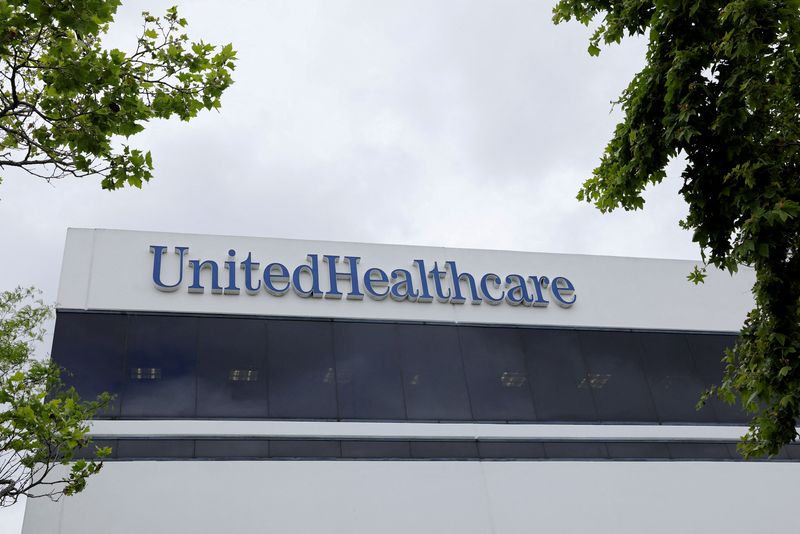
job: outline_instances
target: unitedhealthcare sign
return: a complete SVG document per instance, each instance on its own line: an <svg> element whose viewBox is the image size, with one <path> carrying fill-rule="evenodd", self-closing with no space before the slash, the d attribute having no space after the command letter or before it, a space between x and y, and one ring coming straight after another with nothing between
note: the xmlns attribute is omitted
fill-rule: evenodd
<svg viewBox="0 0 800 534"><path fill-rule="evenodd" d="M70 228L67 237L58 297L59 310L82 310L265 317L310 318L463 324L515 325L545 327L736 331L753 304L750 290L755 279L751 270L743 267L735 278L714 269L701 287L685 282L696 262L530 252L213 235Z"/></svg>
<svg viewBox="0 0 800 534"><path fill-rule="evenodd" d="M307 254L304 263L293 266L277 262L257 262L250 251L243 255L231 247L221 261L210 259L188 259L189 246L173 246L174 257L167 254L169 247L165 245L149 245L152 256L152 282L157 289L164 292L174 292L184 288L190 293L204 293L207 289L211 294L238 295L242 290L251 296L266 293L278 297L284 296L290 291L303 298L363 300L365 296L377 301L387 299L424 303L434 301L455 304L479 304L546 307L551 301L567 309L576 303L577 297L573 283L565 277L514 273L502 275L492 272L476 274L460 270L455 260L426 262L422 259L413 259L408 266L387 270L375 267L362 268L360 256ZM327 282L323 291L323 280Z"/></svg>

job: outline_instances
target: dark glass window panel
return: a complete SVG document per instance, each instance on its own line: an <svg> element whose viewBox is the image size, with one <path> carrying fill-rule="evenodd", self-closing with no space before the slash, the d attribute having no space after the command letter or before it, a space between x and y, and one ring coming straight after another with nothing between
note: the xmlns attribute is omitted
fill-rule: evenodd
<svg viewBox="0 0 800 534"><path fill-rule="evenodd" d="M729 454L734 460L743 460L742 456L741 455L737 449L737 444L731 443L726 444Z"/></svg>
<svg viewBox="0 0 800 534"><path fill-rule="evenodd" d="M270 443L270 457L297 458L335 458L341 456L340 441L320 440L272 440Z"/></svg>
<svg viewBox="0 0 800 534"><path fill-rule="evenodd" d="M785 447L779 451L779 453L771 457L767 455L759 457L752 457L746 461L786 461L791 459L789 454ZM739 460L743 460L741 455L737 449L737 444L728 444L728 447L735 459Z"/></svg>
<svg viewBox="0 0 800 534"><path fill-rule="evenodd" d="M766 456L760 457L752 457L747 461L783 461L790 460L791 457L785 446L777 455L770 457ZM727 445L729 453L735 460L744 460L743 458L737 449L737 444L731 443Z"/></svg>
<svg viewBox="0 0 800 534"><path fill-rule="evenodd" d="M692 352L696 368L705 387L720 383L724 367L722 360L725 349L733 347L736 341L736 336L728 335L686 334L685 337ZM705 409L712 409L717 417L717 421L723 423L748 423L749 416L736 405L732 406L715 398L710 398Z"/></svg>
<svg viewBox="0 0 800 534"><path fill-rule="evenodd" d="M343 440L341 444L342 458L384 458L388 459L401 458L410 458L410 452L409 441L381 441Z"/></svg>
<svg viewBox="0 0 800 534"><path fill-rule="evenodd" d="M343 419L400 420L405 419L405 408L403 395L402 374L397 348L397 343L394 325L388 324L353 323L334 323L334 348L335 352L339 410L339 417Z"/></svg>
<svg viewBox="0 0 800 534"><path fill-rule="evenodd" d="M780 460L785 461L790 459L788 453L785 449L781 449L777 454L771 457L765 457L766 459L773 460Z"/></svg>
<svg viewBox="0 0 800 534"><path fill-rule="evenodd" d="M677 334L652 333L629 334L636 337L641 347L641 360L655 405L659 420L663 423L684 422L712 422L717 419L713 410L705 408L698 411L695 407L705 387L695 368L691 352L684 336Z"/></svg>
<svg viewBox="0 0 800 534"><path fill-rule="evenodd" d="M192 317L144 316L130 316L125 370L127 383L122 400L122 415L140 417L190 417L195 415L196 384L195 373L197 335L197 319Z"/></svg>
<svg viewBox="0 0 800 534"><path fill-rule="evenodd" d="M125 378L124 369L124 357L127 323L127 316L114 314L70 313L60 312L57 317L53 343L52 356L55 362L66 370L64 377L66 383L74 387L83 399L93 399L103 392L115 395L110 404L97 415L102 416L114 416L119 414L119 398L123 390Z"/></svg>
<svg viewBox="0 0 800 534"><path fill-rule="evenodd" d="M698 460L709 459L729 460L732 459L727 443L669 443L670 454L672 458L677 460L684 459L694 459Z"/></svg>
<svg viewBox="0 0 800 534"><path fill-rule="evenodd" d="M504 442L482 441L478 443L480 457L484 459L538 459L546 457L543 444L538 442Z"/></svg>
<svg viewBox="0 0 800 534"><path fill-rule="evenodd" d="M560 422L584 422L598 420L592 399L590 388L586 386L587 371L583 361L577 332L564 330L521 329L519 333L523 337L527 361L528 373L532 388L534 404L539 421Z"/></svg>
<svg viewBox="0 0 800 534"><path fill-rule="evenodd" d="M118 441L118 447L117 458L123 459L136 458L150 458L154 459L163 458L190 458L194 456L194 440L188 440L137 439L139 440L123 439Z"/></svg>
<svg viewBox="0 0 800 534"><path fill-rule="evenodd" d="M670 452L666 443L641 442L607 442L606 446L609 453L609 458L616 459L641 459L664 460L670 458Z"/></svg>
<svg viewBox="0 0 800 534"><path fill-rule="evenodd" d="M579 459L583 458L600 459L604 459L608 457L608 453L605 444L600 442L582 442L573 441L569 442L545 442L544 447L546 456L551 459Z"/></svg>
<svg viewBox="0 0 800 534"><path fill-rule="evenodd" d="M198 322L197 377L198 399L197 417L223 417L240 418L268 416L267 395L266 327L263 321L238 318L199 318Z"/></svg>
<svg viewBox="0 0 800 534"><path fill-rule="evenodd" d="M417 325L397 324L398 343L402 359L403 375L407 414L409 419L438 421L457 420L468 420L472 419L461 360L457 328L452 326Z"/></svg>
<svg viewBox="0 0 800 534"><path fill-rule="evenodd" d="M220 439L222 440L196 440L195 445L195 458L202 458L219 459L230 458L269 458L269 444L268 440L260 439L238 440Z"/></svg>
<svg viewBox="0 0 800 534"><path fill-rule="evenodd" d="M800 460L800 445L796 444L784 446L784 450L789 458L793 460Z"/></svg>
<svg viewBox="0 0 800 534"><path fill-rule="evenodd" d="M88 446L80 448L75 451L75 459L95 459L96 457L97 448L111 447L111 454L103 458L106 459L114 459L117 455L117 440L99 439L101 440L93 440Z"/></svg>
<svg viewBox="0 0 800 534"><path fill-rule="evenodd" d="M410 441L411 457L419 459L471 459L478 458L477 442L473 441Z"/></svg>
<svg viewBox="0 0 800 534"><path fill-rule="evenodd" d="M331 323L326 321L286 321L274 320L268 322L268 353L269 369L268 373L269 411L271 417L282 418L336 419L337 409L335 383L335 368L332 348Z"/></svg>
<svg viewBox="0 0 800 534"><path fill-rule="evenodd" d="M531 392L522 341L516 329L503 328L459 327L462 352L473 416L478 421L532 421L536 418L531 396Z"/></svg>
<svg viewBox="0 0 800 534"><path fill-rule="evenodd" d="M636 337L627 332L593 331L585 331L580 334L581 346L588 373L578 386L590 390L601 421L614 422L618 421L655 422L657 418L646 379L640 365L641 348Z"/></svg>

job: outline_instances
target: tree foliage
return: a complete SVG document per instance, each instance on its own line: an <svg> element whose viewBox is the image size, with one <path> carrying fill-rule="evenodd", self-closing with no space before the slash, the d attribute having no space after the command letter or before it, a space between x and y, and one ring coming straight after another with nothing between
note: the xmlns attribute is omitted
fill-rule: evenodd
<svg viewBox="0 0 800 534"><path fill-rule="evenodd" d="M68 177L100 176L102 187L111 190L130 185L138 187L152 178L153 164L151 153L129 146L127 139L143 130L149 119L177 117L188 122L202 109L219 109L221 95L231 85L236 53L230 44L219 47L201 42L192 42L184 32L187 23L172 6L162 18L143 12L143 27L132 52L104 48L101 42L122 0L0 0L0 170L17 168L47 180ZM42 340L44 321L50 317L52 309L36 300L33 289L19 289L0 293L0 507L14 504L20 496L56 498L82 491L88 477L97 472L108 449L96 449L96 460L76 459L77 451L90 446L88 420L110 400L105 394L90 402L82 401L73 389L64 388L60 370L53 362L33 359L34 345Z"/></svg>
<svg viewBox="0 0 800 534"><path fill-rule="evenodd" d="M127 145L127 138L141 131L148 119L177 117L188 122L202 109L219 109L222 92L232 83L231 72L234 68L235 52L230 44L220 47L200 42L191 42L183 31L187 23L173 6L162 19L143 12L144 24L132 53L103 48L101 39L108 29L121 0L0 0L0 168L19 168L47 180L71 176L100 175L104 189L117 189L127 184L139 187L152 177L153 163L151 153Z"/></svg>
<svg viewBox="0 0 800 534"><path fill-rule="evenodd" d="M54 499L79 492L85 487L87 478L101 469L103 457L111 451L105 448L96 448L96 460L75 460L76 451L89 446L90 442L88 422L96 411L109 402L107 393L90 402L81 401L73 388L66 389L60 379L61 371L52 361L41 361L34 358L35 345L41 341L44 333L43 324L51 315L51 309L36 298L34 289L18 289L0 293L0 506L14 505L20 496L37 497L47 496ZM69 466L58 475L53 472L58 465Z"/></svg>
<svg viewBox="0 0 800 534"><path fill-rule="evenodd" d="M590 40L589 53L597 56L602 44L618 43L626 36L643 36L647 41L646 64L625 89L618 102L624 114L598 166L579 192L578 198L595 204L603 213L620 207L627 210L643 208L642 190L663 180L667 163L679 155L686 159L680 193L688 204L689 214L681 223L699 244L705 264L735 272L740 264L755 268L754 309L748 314L736 347L725 355L726 368L721 383L709 390L732 403L736 397L754 418L739 448L746 457L777 453L782 446L797 437L795 426L800 408L800 216L800 0L560 0L554 9L555 23L574 19L586 25L598 24ZM696 269L689 279L701 283L705 269Z"/></svg>

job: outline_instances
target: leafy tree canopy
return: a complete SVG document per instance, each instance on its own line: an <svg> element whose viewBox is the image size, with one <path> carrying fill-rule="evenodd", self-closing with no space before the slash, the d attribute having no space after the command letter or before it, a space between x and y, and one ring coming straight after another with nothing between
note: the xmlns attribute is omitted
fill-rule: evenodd
<svg viewBox="0 0 800 534"><path fill-rule="evenodd" d="M130 185L139 187L153 176L152 154L129 146L126 139L143 130L148 119L176 117L188 121L203 109L219 109L222 92L232 83L235 53L230 44L220 47L190 40L183 31L187 23L173 6L162 18L143 13L144 25L131 53L102 47L102 40L120 4L120 0L0 0L0 169L18 168L48 180L71 176L100 176L102 187L111 190ZM21 495L58 497L82 491L88 477L97 472L108 449L96 449L96 460L76 459L77 451L90 446L88 420L110 400L105 394L90 402L81 401L74 390L63 387L60 370L53 362L33 359L34 346L42 340L44 321L51 316L51 309L37 300L33 289L18 289L0 293L0 507L14 504Z"/></svg>
<svg viewBox="0 0 800 534"><path fill-rule="evenodd" d="M177 116L187 121L196 116L200 109L218 109L223 91L232 83L231 72L234 68L235 54L231 44L219 47L201 42L191 42L183 31L187 23L173 6L162 19L145 12L143 29L131 53L103 48L101 39L112 21L121 0L0 0L0 168L19 168L47 180L71 176L100 175L104 189L114 189L129 185L139 187L152 177L153 164L150 152L130 147L126 139L142 130L149 119Z"/></svg>
<svg viewBox="0 0 800 534"><path fill-rule="evenodd" d="M18 289L0 293L0 507L15 504L20 496L37 497L47 496L54 499L79 492L85 487L86 479L102 467L101 459L111 451L105 448L96 448L97 460L75 460L76 451L89 446L88 423L96 411L109 402L108 394L101 395L96 401L82 402L73 389L65 389L60 378L61 371L52 361L41 361L34 358L34 350L37 343L42 341L44 323L51 315L51 309L36 298L34 289ZM60 465L69 466L56 474L53 470Z"/></svg>
<svg viewBox="0 0 800 534"><path fill-rule="evenodd" d="M740 264L755 268L754 308L747 316L737 346L725 356L726 369L720 385L709 390L732 403L736 397L753 416L751 425L739 448L746 457L777 453L782 445L796 438L795 424L800 410L800 222L800 0L560 0L554 9L555 23L574 19L585 25L598 24L590 40L589 53L597 56L602 44L618 43L626 36L643 36L647 41L646 64L625 89L618 102L624 115L592 176L584 182L578 198L595 204L603 213L620 207L627 210L643 208L642 190L664 180L666 163L680 155L686 160L680 193L689 205L689 214L680 224L692 231L705 263L734 272ZM696 269L689 279L701 283L705 269Z"/></svg>

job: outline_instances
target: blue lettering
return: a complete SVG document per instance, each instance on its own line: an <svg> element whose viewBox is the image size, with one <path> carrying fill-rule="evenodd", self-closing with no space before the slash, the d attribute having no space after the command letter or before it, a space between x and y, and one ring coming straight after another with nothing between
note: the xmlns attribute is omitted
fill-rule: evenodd
<svg viewBox="0 0 800 534"><path fill-rule="evenodd" d="M191 293L204 293L204 287L200 282L201 271L206 268L209 268L211 272L211 292L214 294L222 293L222 288L219 284L219 268L217 263L211 260L206 260L202 261L196 260L190 260L189 263L193 270L193 280L187 291Z"/></svg>
<svg viewBox="0 0 800 534"><path fill-rule="evenodd" d="M400 301L407 300L416 302L419 296L418 292L413 289L413 281L411 273L407 270L403 269L396 269L391 272L391 277L392 281L400 279L400 281L393 283L390 289L390 295L393 300Z"/></svg>
<svg viewBox="0 0 800 534"><path fill-rule="evenodd" d="M416 259L412 263L417 266L419 273L420 279L421 291L417 298L417 302L422 302L426 303L431 302L433 298L429 291L426 275L424 260Z"/></svg>
<svg viewBox="0 0 800 534"><path fill-rule="evenodd" d="M175 247L175 253L179 255L179 274L178 281L171 285L164 284L161 277L162 263L162 256L166 251L168 247L164 246L156 246L150 245L150 252L154 254L152 279L155 286L158 290L166 292L172 292L177 290L182 282L183 276L184 256L190 247Z"/></svg>
<svg viewBox="0 0 800 534"><path fill-rule="evenodd" d="M229 280L228 284L224 289L224 294L240 294L240 288L236 286L236 264L235 257L236 253L234 249L230 249L228 252L229 260L224 262L225 266L229 274Z"/></svg>
<svg viewBox="0 0 800 534"><path fill-rule="evenodd" d="M544 276L540 277L534 276L529 276L529 279L532 283L535 295L530 304L535 307L548 307L549 301L544 298L542 290L547 288L549 284L549 279Z"/></svg>
<svg viewBox="0 0 800 534"><path fill-rule="evenodd" d="M466 299L461 292L460 284L462 280L466 280L468 284L471 297L471 304L475 305L479 305L482 303L482 299L479 295L475 279L471 274L466 272L462 273L458 273L457 267L455 261L447 261L446 266L450 268L454 294L450 301L452 304L461 304L465 303Z"/></svg>
<svg viewBox="0 0 800 534"><path fill-rule="evenodd" d="M290 287L289 272L287 268L282 263L272 263L267 265L263 273L264 285L267 291L267 292L275 296L282 296L287 293ZM283 287L276 287L276 283L286 285ZM276 268L278 272L275 272Z"/></svg>
<svg viewBox="0 0 800 534"><path fill-rule="evenodd" d="M311 266L303 264L295 268L292 277L292 288L297 295L304 298L310 297L319 298L323 296L319 283L318 262L318 256L315 254L310 254L306 257L311 262ZM304 272L311 276L311 288L306 290L302 286L302 280L301 276Z"/></svg>
<svg viewBox="0 0 800 534"><path fill-rule="evenodd" d="M528 293L526 280L523 276L516 274L511 274L506 277L506 284L510 285L516 281L516 285L512 286L506 293L505 299L510 305L515 306L522 304L529 305L532 300Z"/></svg>
<svg viewBox="0 0 800 534"><path fill-rule="evenodd" d="M487 273L481 278L480 287L485 299L490 305L499 305L503 300L505 292L501 291L500 296L496 298L491 295L488 285L489 280L493 284L495 288L500 287L501 283L501 280L499 276L493 273Z"/></svg>
<svg viewBox="0 0 800 534"><path fill-rule="evenodd" d="M342 294L338 289L337 280L349 280L351 284L351 290L347 295L347 300L362 300L364 295L360 290L358 282L359 279L357 269L360 257L348 256L343 258L349 267L349 271L343 272L336 271L336 265L340 256L324 255L323 260L328 263L330 280L330 290L325 294L325 298L334 299L342 299Z"/></svg>
<svg viewBox="0 0 800 534"><path fill-rule="evenodd" d="M365 288L367 295L376 300L383 300L388 296L389 292L388 283L390 282L386 272L378 268L370 268L365 272L364 279ZM380 293L375 287L383 289Z"/></svg>
<svg viewBox="0 0 800 534"><path fill-rule="evenodd" d="M395 301L432 302L434 298L441 303L464 304L469 299L472 305L479 305L485 301L493 306L503 303L514 306L548 307L551 297L560 307L569 308L577 301L574 284L564 276L558 276L550 280L547 276L510 274L504 277L494 273L485 273L479 278L468 272L459 272L456 260L444 261L441 268L436 260L428 272L423 259L411 260L415 269L395 269L390 271L375 267L364 270L363 279L359 274L360 256L348 256L307 254L307 262L292 268L277 262L269 263L260 275L260 262L254 261L251 251L238 264L244 274L237 282L237 251L230 248L224 261L189 259L189 247L174 247L174 253L179 256L175 283L165 283L163 279L164 256L170 247L162 245L150 245L149 250L153 255L152 282L159 291L174 292L183 284L186 261L192 270L191 283L188 287L189 293L205 293L205 282L213 294L238 295L242 289L252 296L258 294L262 287L271 295L284 296L291 289L302 298L315 298L363 300L365 294L374 300L384 300L388 297ZM320 256L327 265L328 290L323 293L320 282ZM220 280L220 265L227 273L224 280ZM419 287L415 288L415 276L419 276ZM346 289L338 287L340 282L347 284Z"/></svg>
<svg viewBox="0 0 800 534"><path fill-rule="evenodd" d="M553 279L550 289L553 296L559 306L567 308L572 306L576 301L578 296L574 295L575 287L567 278L559 276Z"/></svg>
<svg viewBox="0 0 800 534"><path fill-rule="evenodd" d="M436 298L439 302L446 303L450 301L451 295L450 288L444 295L442 284L442 280L446 275L446 271L440 271L436 261L433 268L429 273L429 277L433 280Z"/></svg>
<svg viewBox="0 0 800 534"><path fill-rule="evenodd" d="M261 288L261 281L257 280L258 285L254 286L252 284L252 275L254 270L257 271L260 265L259 263L252 260L251 252L248 252L247 256L241 263L241 269L244 270L245 276L245 291L251 295L257 294Z"/></svg>

